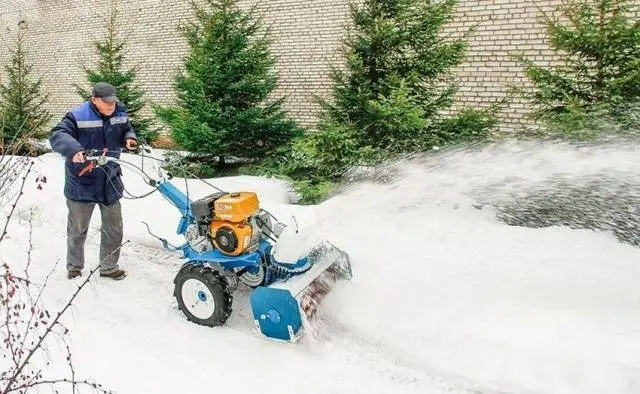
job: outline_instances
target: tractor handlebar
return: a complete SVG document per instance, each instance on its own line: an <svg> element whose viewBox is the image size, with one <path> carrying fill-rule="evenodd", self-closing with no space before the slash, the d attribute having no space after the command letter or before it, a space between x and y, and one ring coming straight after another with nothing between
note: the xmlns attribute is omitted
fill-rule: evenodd
<svg viewBox="0 0 640 394"><path fill-rule="evenodd" d="M102 166L108 161L112 161L116 159L110 157L105 154L108 152L117 152L114 150L109 151L109 150L91 149L84 151L85 160L89 161L94 160L99 161ZM141 145L137 144L134 149L130 150L125 148L119 150L119 152L135 154L139 154L143 152L147 153L151 153L151 150L146 146Z"/></svg>
<svg viewBox="0 0 640 394"><path fill-rule="evenodd" d="M85 165L78 175L82 176L87 173L92 171L98 167L104 166L109 162L120 162L136 169L151 186L155 186L158 182L158 180L154 180L140 168L126 161L106 155L110 152L112 153L118 151L104 149L103 150L93 149L89 149L84 151ZM147 145L137 144L134 150L122 149L117 152L121 152L135 154L141 154L144 159L144 153L151 153L150 149ZM169 173L168 177L170 180L172 176ZM160 179L165 176L159 175Z"/></svg>
<svg viewBox="0 0 640 394"><path fill-rule="evenodd" d="M86 166L80 171L79 175L81 176L97 167L106 165L110 161L118 161L120 160L110 156L106 156L108 152L113 152L115 151L110 151L105 148L104 150L93 149L89 149L83 152L85 160ZM150 152L149 148L136 145L135 149L131 150L127 149L122 149L118 151L127 153L138 154L142 152Z"/></svg>

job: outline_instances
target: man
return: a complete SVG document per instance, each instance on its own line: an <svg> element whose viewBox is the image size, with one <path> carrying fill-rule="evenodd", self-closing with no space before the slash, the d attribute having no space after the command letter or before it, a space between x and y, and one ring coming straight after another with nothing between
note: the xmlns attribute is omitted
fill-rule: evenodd
<svg viewBox="0 0 640 394"><path fill-rule="evenodd" d="M124 188L121 178L122 173L119 165L114 162L80 173L87 166L85 151L94 149L103 152L106 148L106 155L119 159L121 149L135 150L137 142L136 135L129 121L126 109L117 99L115 86L104 82L100 82L94 85L91 99L66 113L61 122L52 129L49 136L52 149L65 157L65 181L64 194L67 200L68 213L67 234L67 266L68 278L72 279L82 274L84 266L84 246L90 221L95 205L99 206L101 214L100 276L115 279L123 279L126 272L118 267L119 251L123 236L123 227L120 200Z"/></svg>

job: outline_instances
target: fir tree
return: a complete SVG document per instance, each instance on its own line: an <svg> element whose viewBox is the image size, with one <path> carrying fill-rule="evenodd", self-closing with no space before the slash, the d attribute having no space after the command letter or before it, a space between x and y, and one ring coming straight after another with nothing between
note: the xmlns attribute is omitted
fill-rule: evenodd
<svg viewBox="0 0 640 394"><path fill-rule="evenodd" d="M259 159L273 153L278 147L287 143L300 132L295 123L286 118L282 106L284 97L267 100L277 83L277 76L273 69L277 60L270 52L271 41L268 37L268 30L262 30L260 18L256 17L254 9L243 11L238 8L236 0L206 0L202 6L195 2L190 2L196 19L180 28L191 50L184 64L184 72L176 76L174 86L177 93L177 106L156 108L157 115L170 125L174 139L178 144L190 151L207 157L212 160L216 157L221 168L225 165L225 158L232 156L248 159Z"/></svg>
<svg viewBox="0 0 640 394"><path fill-rule="evenodd" d="M434 146L482 135L496 122L493 116L485 111L466 110L457 116L446 117L442 114L452 106L457 89L452 69L463 61L466 50L465 37L454 39L443 34L444 25L451 20L457 0L445 0L437 2L418 0L364 0L362 5L350 5L353 30L348 33L344 41L346 66L333 69L331 76L333 83L333 101L319 100L323 110L319 128L323 132L314 137L321 155L337 158L343 166L346 153L360 157L367 150L391 152L403 152L429 149ZM332 147L337 147L339 151L331 152Z"/></svg>
<svg viewBox="0 0 640 394"><path fill-rule="evenodd" d="M0 127L3 146L10 146L14 142L20 141L24 142L26 138L41 138L46 136L47 131L46 127L51 119L51 115L46 108L48 97L47 93L42 92L42 79L33 77L33 65L28 62L25 44L25 31L19 27L13 47L9 49L10 57L8 64L4 67L7 77L7 83L0 85ZM18 149L18 152L24 152L24 149Z"/></svg>
<svg viewBox="0 0 640 394"><path fill-rule="evenodd" d="M158 135L158 129L154 127L153 118L142 116L142 111L145 105L144 92L135 83L137 67L124 69L125 42L118 39L118 9L114 0L111 4L106 25L106 36L101 40L94 41L93 45L99 58L96 70L85 66L83 68L90 86L102 81L110 83L116 87L119 101L125 105L132 125L138 137L147 142L152 142ZM78 84L73 84L77 92L84 100L88 100L91 95L90 89L86 89Z"/></svg>
<svg viewBox="0 0 640 394"><path fill-rule="evenodd" d="M550 46L560 59L560 65L553 67L540 66L520 55L516 57L523 63L525 73L531 82L531 87L514 89L534 104L535 108L531 115L535 119L571 132L594 128L604 119L617 121L629 114L623 109L637 105L640 95L640 21L632 18L632 3L627 0L565 0L555 10L557 14L550 15L541 11Z"/></svg>

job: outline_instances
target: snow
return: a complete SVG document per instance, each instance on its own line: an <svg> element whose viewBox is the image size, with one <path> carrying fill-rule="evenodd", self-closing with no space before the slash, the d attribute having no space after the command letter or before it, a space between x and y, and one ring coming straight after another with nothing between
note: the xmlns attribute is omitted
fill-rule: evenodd
<svg viewBox="0 0 640 394"><path fill-rule="evenodd" d="M148 234L143 221L157 234L177 244L182 240L175 234L179 213L156 192L143 199L122 199L127 244L123 249L120 262L130 275L122 282L94 278L66 317L77 375L94 379L117 393L229 392L306 393L488 393L501 392L623 393L640 392L640 248L621 243L608 233L557 227L534 229L508 226L496 220L491 207L474 208L477 197L501 197L523 185L543 183L555 174L579 181L581 176L597 174L638 180L638 147L574 147L563 145L513 143L478 152L442 150L424 158L412 158L389 169L391 181L358 183L320 205L304 207L290 204L291 193L284 181L255 177L232 177L207 180L226 190L252 190L258 192L262 205L281 219L293 214L304 225L314 224L320 238L324 237L351 254L354 280L337 284L322 306L318 322L300 344L285 344L268 341L255 334L246 290L240 289L234 299L234 311L226 327L204 328L187 321L175 305L172 281L181 264L178 254L164 251L159 242ZM32 277L43 278L58 261L44 299L51 310L64 304L79 282L66 280L64 267L66 211L63 195L63 161L57 154L46 154L36 161L37 170L49 180L40 191L30 181L9 229L10 237L0 244L0 260L18 268L26 259L29 212L34 212L33 227ZM98 262L100 214L96 209L87 241L88 266ZM130 194L139 195L151 190L126 166L124 181ZM194 199L213 190L199 181L189 181L189 193ZM185 191L185 180L174 178L175 185ZM65 373L64 364L58 364L52 372ZM124 154L126 160L139 164L138 158Z"/></svg>

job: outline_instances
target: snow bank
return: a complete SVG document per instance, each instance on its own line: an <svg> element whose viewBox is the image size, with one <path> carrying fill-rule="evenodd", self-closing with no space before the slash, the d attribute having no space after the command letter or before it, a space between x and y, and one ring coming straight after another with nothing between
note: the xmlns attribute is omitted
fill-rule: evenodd
<svg viewBox="0 0 640 394"><path fill-rule="evenodd" d="M535 230L498 224L490 207L476 210L476 196L500 198L525 186L547 182L560 175L579 184L584 177L623 177L640 185L639 145L572 148L564 145L507 144L475 153L455 151L412 160L399 166L394 181L382 184L363 184L321 205L317 213L325 225L323 230L351 253L355 261L353 283L339 287L331 296L325 308L341 326L387 352L390 356L462 387L476 387L481 391L591 393L640 391L640 249L619 243L611 234L555 227Z"/></svg>

